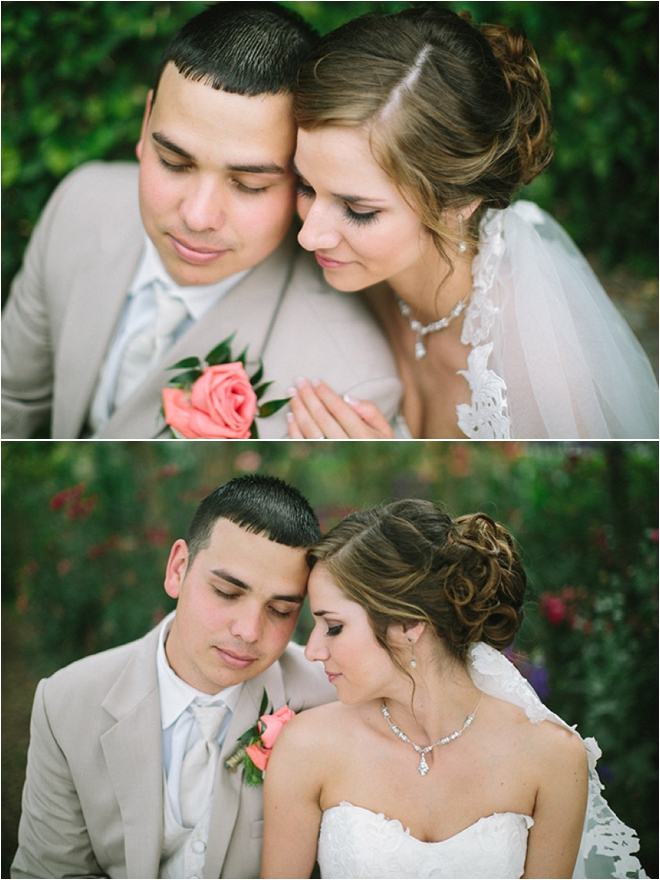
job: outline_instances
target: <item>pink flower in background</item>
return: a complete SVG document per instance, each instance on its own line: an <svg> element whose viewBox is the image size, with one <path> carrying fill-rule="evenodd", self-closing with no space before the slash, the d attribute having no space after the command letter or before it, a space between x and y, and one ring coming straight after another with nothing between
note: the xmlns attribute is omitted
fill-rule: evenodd
<svg viewBox="0 0 660 880"><path fill-rule="evenodd" d="M544 593L541 597L540 603L541 611L552 626L557 626L563 622L567 616L568 610L561 597L555 595L550 593Z"/></svg>

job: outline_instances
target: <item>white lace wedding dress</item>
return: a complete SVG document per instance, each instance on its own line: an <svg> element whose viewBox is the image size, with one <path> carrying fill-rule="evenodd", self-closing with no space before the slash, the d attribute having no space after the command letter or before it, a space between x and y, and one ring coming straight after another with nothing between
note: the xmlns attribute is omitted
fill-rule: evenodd
<svg viewBox="0 0 660 880"><path fill-rule="evenodd" d="M464 375L470 387L471 403L457 406L457 425L470 439L656 439L658 435L658 386L646 354L574 243L554 219L531 202L517 201L505 210L490 210L481 222L479 252L473 263L473 290L465 315L461 342L472 347ZM396 437L411 437L402 418L395 427Z"/></svg>
<svg viewBox="0 0 660 880"><path fill-rule="evenodd" d="M413 838L400 822L344 802L323 813L318 848L318 859L322 878L455 878L520 878L524 870L528 830L534 824L531 817L514 813L498 813L481 819L455 836L440 842L423 842ZM633 853L639 848L635 832L623 824L611 810L601 795L602 786L595 768L600 751L595 740L589 737L584 742L589 764L589 797L580 849L573 876L577 878L647 877ZM477 686L487 694L522 707L532 723L548 720L566 727L565 722L545 707L529 684L501 653L479 642L471 647L469 662L470 675Z"/></svg>

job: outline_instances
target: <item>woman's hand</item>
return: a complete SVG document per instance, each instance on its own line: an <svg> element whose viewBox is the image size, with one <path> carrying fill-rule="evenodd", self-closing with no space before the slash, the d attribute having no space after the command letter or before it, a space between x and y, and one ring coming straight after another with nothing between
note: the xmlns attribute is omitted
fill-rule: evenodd
<svg viewBox="0 0 660 880"><path fill-rule="evenodd" d="M393 439L392 428L376 405L368 401L360 401L348 396L340 397L322 381L312 383L305 379L299 379L291 394L289 421L289 435L291 439Z"/></svg>

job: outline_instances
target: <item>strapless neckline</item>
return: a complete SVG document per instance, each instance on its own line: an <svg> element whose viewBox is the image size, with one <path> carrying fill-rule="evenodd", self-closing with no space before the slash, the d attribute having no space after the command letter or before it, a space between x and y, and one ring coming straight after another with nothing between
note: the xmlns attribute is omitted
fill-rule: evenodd
<svg viewBox="0 0 660 880"><path fill-rule="evenodd" d="M371 878L450 878L454 880L458 878L521 878L524 871L529 827L534 823L531 817L514 813L496 813L482 818L449 838L439 841L423 841L413 837L398 819L388 819L385 815L343 801L323 812L318 847L318 858L322 878L360 878L364 880Z"/></svg>
<svg viewBox="0 0 660 880"><path fill-rule="evenodd" d="M326 810L324 814L344 808L356 811L361 811L381 821L393 829L399 831L415 842L427 846L440 846L456 840L463 835L468 834L477 828L481 823L485 823L491 820L506 817L520 818L524 820L528 830L534 823L533 818L525 814L521 814L511 811L497 812L485 817L481 817L473 823L455 834L440 841L423 841L413 836L403 825L399 820L386 817L383 813L377 813L366 808L354 805L346 801L342 801L337 805Z"/></svg>

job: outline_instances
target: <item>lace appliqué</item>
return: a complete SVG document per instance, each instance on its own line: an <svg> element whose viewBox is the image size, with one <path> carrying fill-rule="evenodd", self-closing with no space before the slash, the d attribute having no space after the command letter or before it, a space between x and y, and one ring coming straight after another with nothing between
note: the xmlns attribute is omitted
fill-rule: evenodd
<svg viewBox="0 0 660 880"><path fill-rule="evenodd" d="M459 375L465 376L471 391L472 405L462 404L457 406L458 427L471 439L508 439L510 435L510 425L506 401L506 386L503 380L493 371L486 366L494 345L492 342L473 349L468 358L468 371L459 371Z"/></svg>
<svg viewBox="0 0 660 880"><path fill-rule="evenodd" d="M474 347L468 358L468 371L459 371L467 380L471 393L471 404L457 405L458 427L470 439L508 439L510 435L510 422L506 398L507 390L505 381L487 366L493 350L493 342L484 343L491 337L497 310L490 294L505 248L502 226L501 211L488 211L481 225L479 251L473 263L473 290L466 312L461 339L462 343Z"/></svg>

